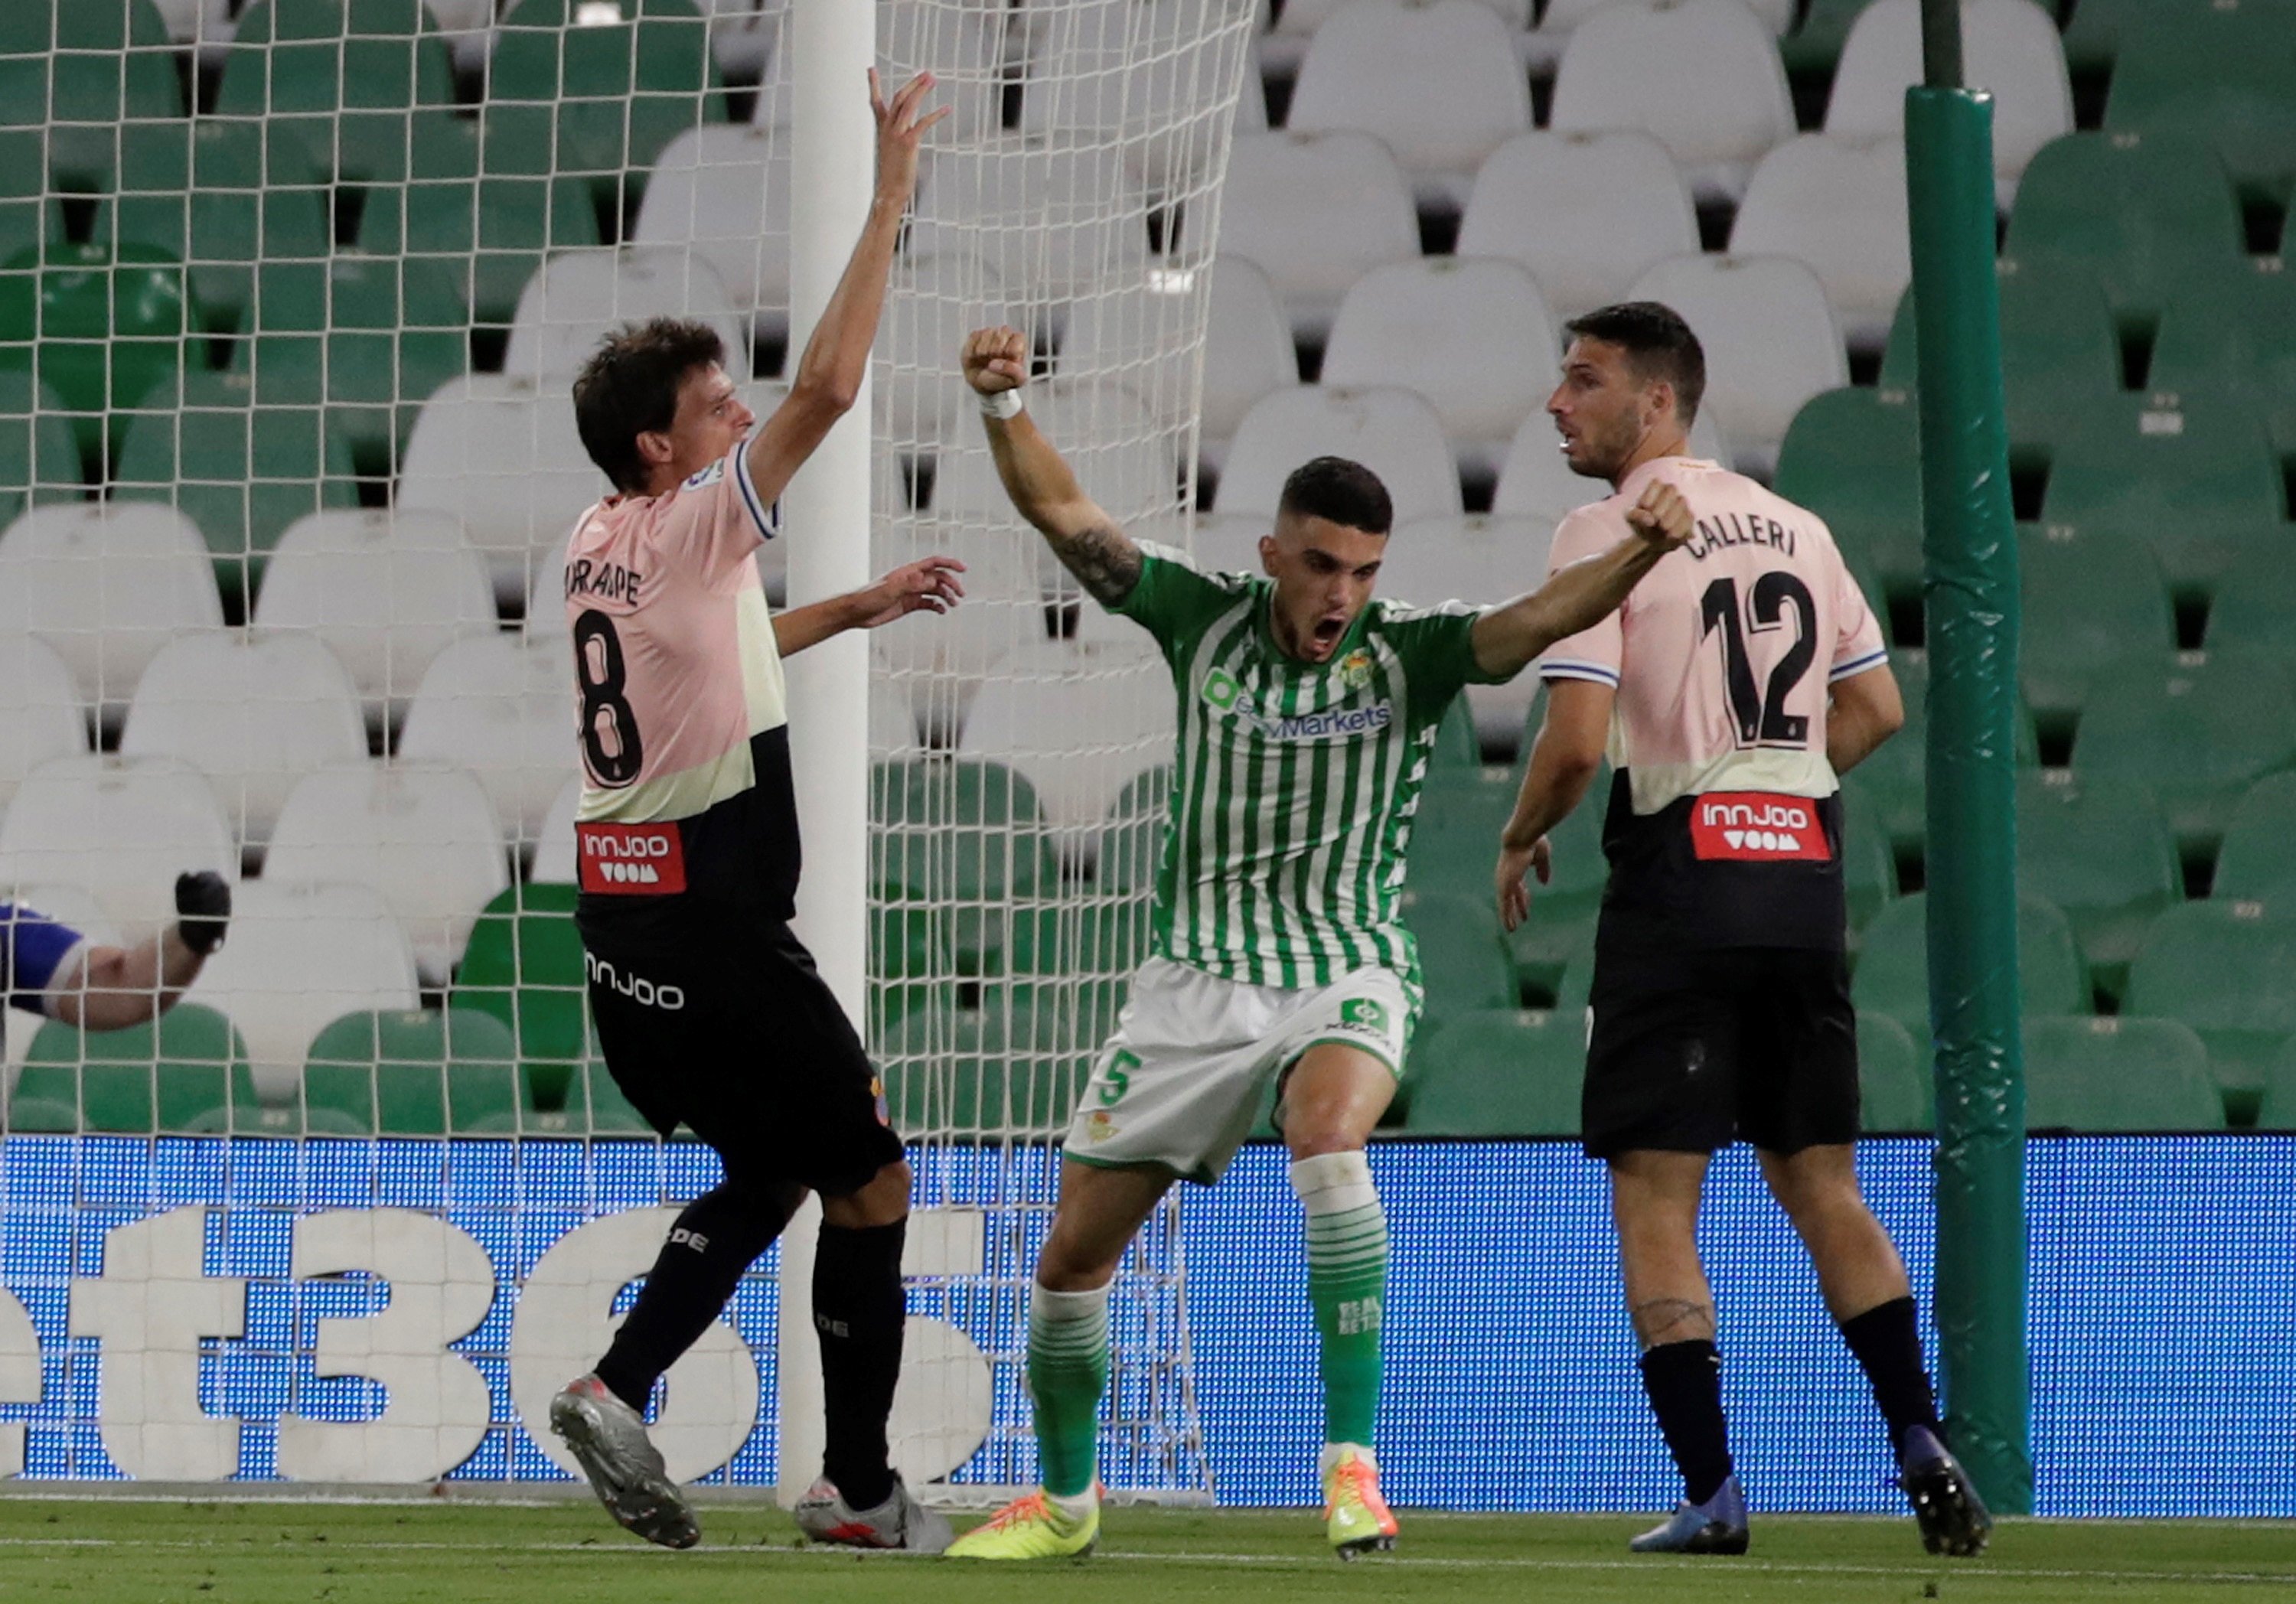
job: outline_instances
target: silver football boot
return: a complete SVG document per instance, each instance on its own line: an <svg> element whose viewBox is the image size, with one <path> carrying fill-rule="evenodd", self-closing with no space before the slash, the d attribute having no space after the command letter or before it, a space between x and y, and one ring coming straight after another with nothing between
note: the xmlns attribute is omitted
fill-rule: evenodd
<svg viewBox="0 0 2296 1604"><path fill-rule="evenodd" d="M945 1517L919 1502L896 1474L890 1496L882 1504L869 1510L854 1510L833 1484L824 1477L816 1480L796 1505L793 1513L798 1525L808 1540L869 1549L898 1550L925 1554L940 1554L954 1540L953 1529Z"/></svg>
<svg viewBox="0 0 2296 1604"><path fill-rule="evenodd" d="M700 1530L691 1506L667 1477L663 1457L648 1438L642 1415L621 1400L593 1373L576 1379L554 1396L550 1410L550 1427L577 1457L601 1503L619 1524L649 1542L674 1549L687 1549L699 1543Z"/></svg>

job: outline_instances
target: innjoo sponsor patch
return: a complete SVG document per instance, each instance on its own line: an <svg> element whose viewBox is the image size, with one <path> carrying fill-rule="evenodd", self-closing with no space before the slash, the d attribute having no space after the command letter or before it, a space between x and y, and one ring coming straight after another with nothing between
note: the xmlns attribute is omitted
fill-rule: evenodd
<svg viewBox="0 0 2296 1604"><path fill-rule="evenodd" d="M1833 855L1816 799L1769 793L1707 793L1692 801L1691 829L1695 856L1702 861L1829 861Z"/></svg>

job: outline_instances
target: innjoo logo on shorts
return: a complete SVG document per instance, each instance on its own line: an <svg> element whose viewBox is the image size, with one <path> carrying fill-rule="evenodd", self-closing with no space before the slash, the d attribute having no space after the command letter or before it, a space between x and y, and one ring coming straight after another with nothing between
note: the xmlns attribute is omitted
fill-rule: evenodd
<svg viewBox="0 0 2296 1604"><path fill-rule="evenodd" d="M1830 861L1832 854L1816 799L1768 793L1709 793L1694 798L1692 804L1691 828L1695 856L1703 861Z"/></svg>

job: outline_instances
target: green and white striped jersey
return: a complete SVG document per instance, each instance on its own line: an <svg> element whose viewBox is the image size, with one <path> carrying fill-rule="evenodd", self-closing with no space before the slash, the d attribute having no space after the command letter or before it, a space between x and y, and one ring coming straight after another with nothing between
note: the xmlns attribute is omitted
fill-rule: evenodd
<svg viewBox="0 0 2296 1604"><path fill-rule="evenodd" d="M1429 610L1374 599L1357 618L1327 664L1301 663L1281 651L1268 628L1273 582L1266 577L1201 573L1179 552L1144 544L1144 567L1137 585L1114 610L1149 629L1170 665L1178 704L1176 763L1152 920L1154 951L1175 962L1247 984L1292 988L1327 985L1351 970L1379 965L1418 981L1416 945L1399 918L1410 831L1441 717L1466 683L1488 680L1476 667L1469 633L1480 612L1456 603Z"/></svg>

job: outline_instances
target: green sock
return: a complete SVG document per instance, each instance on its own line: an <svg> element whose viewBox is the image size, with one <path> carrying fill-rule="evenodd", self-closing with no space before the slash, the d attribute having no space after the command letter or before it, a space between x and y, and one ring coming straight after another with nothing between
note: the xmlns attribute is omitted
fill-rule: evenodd
<svg viewBox="0 0 2296 1604"><path fill-rule="evenodd" d="M1292 1182L1306 1210L1309 1292L1321 1341L1321 1363L1325 1404L1325 1441L1372 1447L1382 1371L1382 1341L1389 1251L1387 1223L1363 1152L1320 1155L1292 1163Z"/></svg>
<svg viewBox="0 0 2296 1604"><path fill-rule="evenodd" d="M1036 1286L1031 1297L1028 1372L1045 1489L1055 1497L1072 1498L1091 1493L1095 1485L1098 1412L1108 1374L1108 1288L1073 1293L1054 1292Z"/></svg>

